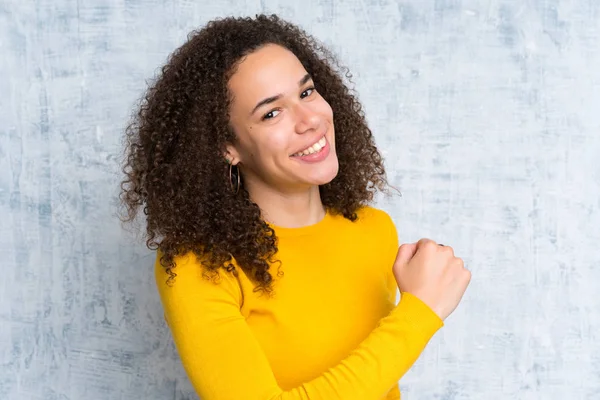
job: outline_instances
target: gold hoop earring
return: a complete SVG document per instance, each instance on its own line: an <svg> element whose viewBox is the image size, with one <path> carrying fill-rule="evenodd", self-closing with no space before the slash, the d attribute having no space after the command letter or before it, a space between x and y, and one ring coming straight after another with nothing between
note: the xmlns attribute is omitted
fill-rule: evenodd
<svg viewBox="0 0 600 400"><path fill-rule="evenodd" d="M234 194L237 194L241 185L241 179L240 174L239 167L228 162L229 164L229 179L231 188Z"/></svg>

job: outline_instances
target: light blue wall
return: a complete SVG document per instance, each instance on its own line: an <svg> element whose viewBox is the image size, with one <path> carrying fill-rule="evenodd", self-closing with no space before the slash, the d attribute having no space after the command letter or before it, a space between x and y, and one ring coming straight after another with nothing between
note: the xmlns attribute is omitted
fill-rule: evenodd
<svg viewBox="0 0 600 400"><path fill-rule="evenodd" d="M0 399L179 399L196 398L182 370L163 319L151 272L153 255L122 229L114 216L123 127L146 82L190 31L216 16L274 11L298 23L331 46L351 69L371 125L385 155L391 182L400 188L404 197L379 202L396 220L402 242L428 237L453 246L474 274L464 302L401 382L405 399L543 399L547 400L600 399L600 50L600 4L597 0L461 1L324 0L286 1L66 1L2 0L0 10Z"/></svg>

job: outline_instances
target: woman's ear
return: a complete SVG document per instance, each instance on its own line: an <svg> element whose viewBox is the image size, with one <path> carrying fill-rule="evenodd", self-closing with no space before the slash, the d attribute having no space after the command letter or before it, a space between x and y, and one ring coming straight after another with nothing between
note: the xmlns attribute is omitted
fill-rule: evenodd
<svg viewBox="0 0 600 400"><path fill-rule="evenodd" d="M232 144L227 144L224 153L223 151L223 156L225 160L228 164L236 165L239 161L239 154L235 148Z"/></svg>

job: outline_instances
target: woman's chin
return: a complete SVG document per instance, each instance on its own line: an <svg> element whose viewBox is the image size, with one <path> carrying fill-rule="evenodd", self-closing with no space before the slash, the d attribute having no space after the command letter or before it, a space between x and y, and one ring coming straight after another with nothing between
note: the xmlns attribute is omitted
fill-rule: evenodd
<svg viewBox="0 0 600 400"><path fill-rule="evenodd" d="M322 168L310 176L309 181L313 184L319 186L328 184L335 179L339 171L339 167L337 162L333 165L327 166L326 168Z"/></svg>

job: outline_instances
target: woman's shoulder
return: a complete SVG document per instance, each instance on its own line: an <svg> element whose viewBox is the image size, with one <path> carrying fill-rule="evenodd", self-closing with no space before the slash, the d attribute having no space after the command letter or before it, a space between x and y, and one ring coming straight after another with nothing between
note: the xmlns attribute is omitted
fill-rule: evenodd
<svg viewBox="0 0 600 400"><path fill-rule="evenodd" d="M369 236L381 242L381 244L388 244L395 249L398 243L398 234L396 226L390 214L382 209L377 208L370 206L366 206L357 211L358 218L356 222L360 224L361 231L368 232Z"/></svg>
<svg viewBox="0 0 600 400"><path fill-rule="evenodd" d="M229 291L238 295L239 289L236 277L231 273L222 268L216 270L212 270L203 265L202 261L195 252L191 251L175 256L171 268L166 268L161 261L163 253L157 249L154 267L155 279L159 290L163 291L168 287L173 291L195 291L199 289L205 289L209 288L214 289L214 286L218 286L222 290Z"/></svg>
<svg viewBox="0 0 600 400"><path fill-rule="evenodd" d="M391 217L387 212L382 209L371 206L362 206L357 212L358 217L357 222L377 227L380 227L384 226L388 227L394 225L393 221Z"/></svg>
<svg viewBox="0 0 600 400"><path fill-rule="evenodd" d="M175 256L173 260L174 265L171 269L163 266L161 260L162 252L156 251L155 272L156 284L167 324L180 335L185 335L191 320L198 322L201 317L224 318L231 317L235 311L240 309L243 303L243 295L235 277L230 273L222 269L211 271L206 267L193 251Z"/></svg>
<svg viewBox="0 0 600 400"><path fill-rule="evenodd" d="M173 257L172 263L172 267L167 269L162 263L164 254L161 250L157 250L155 254L154 272L158 280L159 279L173 277L172 273L177 275L176 276L182 275L187 276L196 274L204 269L201 262L199 261L194 253L190 251Z"/></svg>

